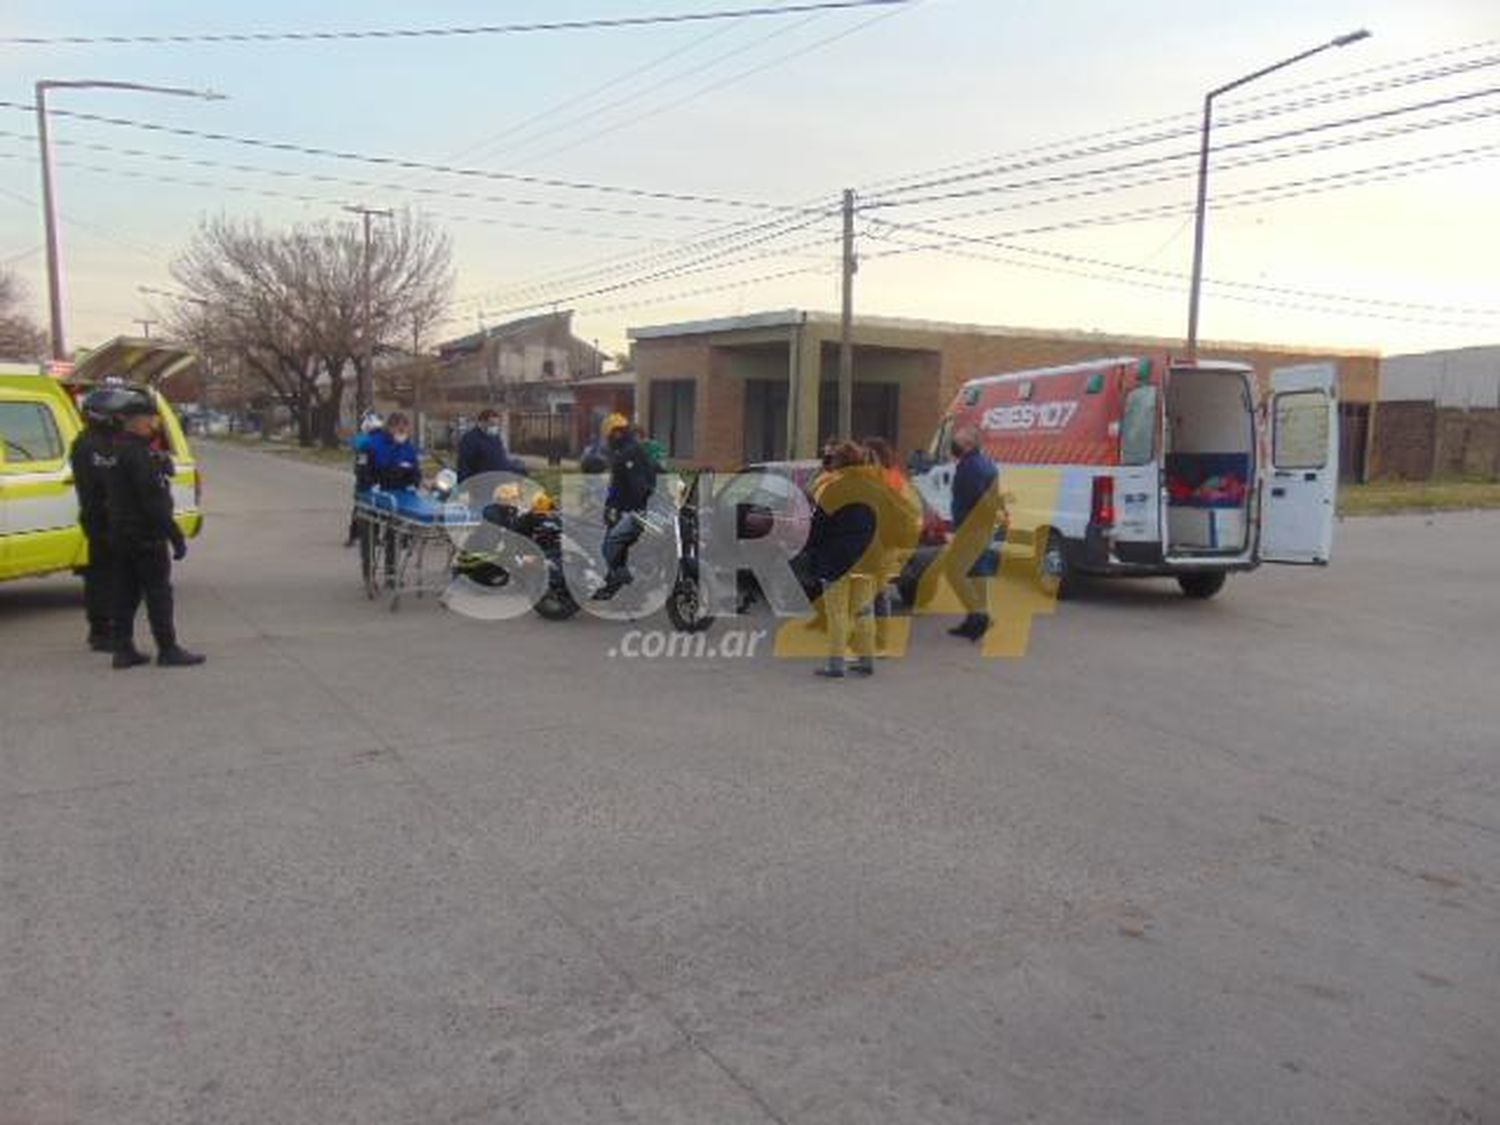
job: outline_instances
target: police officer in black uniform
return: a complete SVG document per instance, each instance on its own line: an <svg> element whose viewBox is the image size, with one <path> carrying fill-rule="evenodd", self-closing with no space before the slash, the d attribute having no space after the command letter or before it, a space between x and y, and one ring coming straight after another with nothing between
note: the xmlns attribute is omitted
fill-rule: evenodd
<svg viewBox="0 0 1500 1125"><path fill-rule="evenodd" d="M121 425L114 445L114 463L107 475L107 497L111 547L114 558L114 668L130 668L150 661L134 645L134 619L144 598L160 666L189 666L204 663L204 657L180 647L175 631L172 587L170 582L171 560L186 557L186 540L174 520L170 482L174 469L169 457L153 450L151 442L159 424L159 412L152 395L137 391L116 411Z"/></svg>
<svg viewBox="0 0 1500 1125"><path fill-rule="evenodd" d="M89 562L83 570L85 606L89 629L87 644L96 652L114 652L114 640L111 625L113 609L113 559L108 531L106 484L108 472L114 461L114 437L117 426L116 412L131 396L121 387L102 387L89 393L81 404L86 426L75 440L69 454L79 511L79 521L87 541Z"/></svg>

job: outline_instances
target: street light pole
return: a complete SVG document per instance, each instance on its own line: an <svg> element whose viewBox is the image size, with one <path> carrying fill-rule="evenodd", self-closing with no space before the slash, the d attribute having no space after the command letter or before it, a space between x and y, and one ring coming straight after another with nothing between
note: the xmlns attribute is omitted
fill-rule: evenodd
<svg viewBox="0 0 1500 1125"><path fill-rule="evenodd" d="M1341 48L1371 37L1368 30L1361 29L1340 36L1270 65L1209 91L1204 100L1197 183L1193 264L1190 290L1187 347L1188 359L1195 359L1197 354L1199 317L1205 237L1210 143L1214 98L1333 48Z"/></svg>
<svg viewBox="0 0 1500 1125"><path fill-rule="evenodd" d="M68 357L65 343L61 288L61 266L46 106L46 92L53 89L103 89L164 94L210 100L225 100L225 95L210 91L110 80L86 80L42 80L35 83L34 96L41 167L43 216L45 233L51 355L55 361L64 361Z"/></svg>
<svg viewBox="0 0 1500 1125"><path fill-rule="evenodd" d="M857 262L854 246L855 230L855 194L853 190L845 190L842 199L842 217L843 223L840 341L838 376L838 408L837 433L840 439L853 440L853 291Z"/></svg>
<svg viewBox="0 0 1500 1125"><path fill-rule="evenodd" d="M363 223L362 279L362 315L361 344L362 360L357 374L356 393L356 414L361 417L372 407L372 373L373 353L371 299L372 219L376 217L393 218L393 212L388 209L378 209L360 205L350 205L343 209L348 212L360 215Z"/></svg>

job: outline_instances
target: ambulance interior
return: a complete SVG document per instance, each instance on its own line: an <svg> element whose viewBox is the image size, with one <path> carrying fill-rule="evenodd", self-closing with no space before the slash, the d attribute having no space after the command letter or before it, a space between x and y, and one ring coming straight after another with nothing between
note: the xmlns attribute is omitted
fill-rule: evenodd
<svg viewBox="0 0 1500 1125"><path fill-rule="evenodd" d="M1170 372L1165 389L1166 554L1170 555L1239 554L1248 548L1250 498L1253 490L1255 429L1253 399L1248 374L1237 370L1179 369Z"/></svg>

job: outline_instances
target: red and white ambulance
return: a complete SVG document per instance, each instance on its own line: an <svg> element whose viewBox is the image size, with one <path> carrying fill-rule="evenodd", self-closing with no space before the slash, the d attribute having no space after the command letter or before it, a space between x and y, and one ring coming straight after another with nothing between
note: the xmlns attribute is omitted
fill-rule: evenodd
<svg viewBox="0 0 1500 1125"><path fill-rule="evenodd" d="M953 469L948 444L958 427L973 426L1001 471L1000 489L1011 493L1006 481L1038 476L1034 469L1047 468L1057 487L1020 489L1012 503L1005 551L1029 551L1042 584L1063 594L1074 573L1175 577L1188 597L1212 598L1232 571L1250 570L1264 562L1324 565L1330 559L1338 469L1338 418L1335 365L1315 364L1273 371L1262 394L1252 367L1237 363L1126 357L977 378L962 386L912 479L927 502L940 513L949 512Z"/></svg>

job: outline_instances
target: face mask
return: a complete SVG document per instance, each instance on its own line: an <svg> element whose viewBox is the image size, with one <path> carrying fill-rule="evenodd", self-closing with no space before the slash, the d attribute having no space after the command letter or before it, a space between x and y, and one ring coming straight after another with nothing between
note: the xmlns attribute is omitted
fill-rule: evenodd
<svg viewBox="0 0 1500 1125"><path fill-rule="evenodd" d="M393 440L398 443L403 443L408 440L409 434L405 432L397 431L392 434Z"/></svg>
<svg viewBox="0 0 1500 1125"><path fill-rule="evenodd" d="M484 428L487 435L494 437L499 437L501 433L501 428L497 425L491 425Z"/></svg>

